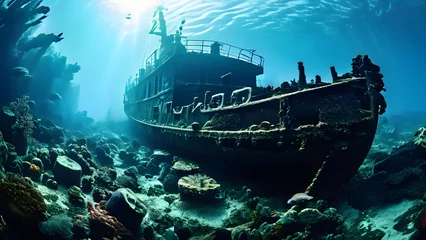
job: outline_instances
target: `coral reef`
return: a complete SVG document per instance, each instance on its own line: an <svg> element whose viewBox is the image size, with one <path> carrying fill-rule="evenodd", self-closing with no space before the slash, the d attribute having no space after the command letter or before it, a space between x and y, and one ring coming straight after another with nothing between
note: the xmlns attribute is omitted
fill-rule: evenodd
<svg viewBox="0 0 426 240"><path fill-rule="evenodd" d="M220 189L220 185L214 179L203 174L195 174L180 178L178 182L179 190L180 194L180 198L182 201L205 202L214 202L219 200L223 200L223 196L221 194Z"/></svg>
<svg viewBox="0 0 426 240"><path fill-rule="evenodd" d="M88 208L89 214L91 218L90 222L92 231L91 236L96 239L106 238L115 239L132 239L131 234L116 218L109 215L107 211L101 208L100 204L93 204L89 203Z"/></svg>
<svg viewBox="0 0 426 240"><path fill-rule="evenodd" d="M35 127L35 122L32 115L30 113L30 109L28 105L29 99L28 95L21 98L17 98L16 101L10 103L8 107L4 106L0 115L0 121L1 125L0 129L3 133L3 136L5 140L10 142L15 145L16 151L19 155L26 155L28 147L28 145L34 145L34 140L33 135Z"/></svg>
<svg viewBox="0 0 426 240"><path fill-rule="evenodd" d="M15 174L8 173L5 178L0 180L0 200L2 203L1 211L4 212L6 207L7 212L11 212L11 216L18 216L23 219L29 219L33 220L38 221L44 218L43 214L46 210L46 205L42 196L27 180ZM8 222L8 219L5 220Z"/></svg>

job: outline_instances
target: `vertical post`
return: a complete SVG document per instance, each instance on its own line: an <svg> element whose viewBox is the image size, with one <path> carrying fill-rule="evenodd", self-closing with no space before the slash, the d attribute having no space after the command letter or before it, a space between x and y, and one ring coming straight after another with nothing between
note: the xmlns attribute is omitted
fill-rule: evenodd
<svg viewBox="0 0 426 240"><path fill-rule="evenodd" d="M371 116L373 119L377 119L378 117L378 112L377 95L376 97L377 92L372 88L371 87L374 81L372 72L371 71L367 71L366 74L366 83L368 88L368 92L370 99Z"/></svg>
<svg viewBox="0 0 426 240"><path fill-rule="evenodd" d="M305 69L303 63L304 62L298 62L299 78L298 84L299 88L299 90L301 90L305 88L307 84L306 80Z"/></svg>

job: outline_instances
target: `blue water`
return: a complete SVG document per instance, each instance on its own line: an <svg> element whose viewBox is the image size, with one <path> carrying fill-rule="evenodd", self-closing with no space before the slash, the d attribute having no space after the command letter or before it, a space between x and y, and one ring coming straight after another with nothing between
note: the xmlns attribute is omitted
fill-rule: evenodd
<svg viewBox="0 0 426 240"><path fill-rule="evenodd" d="M276 0L253 0L249 1L237 0L167 0L163 1L133 0L51 0L43 2L52 9L48 17L39 28L37 32L64 32L65 39L54 47L67 57L70 62L78 62L83 69L75 76L75 82L81 84L80 110L88 110L90 115L97 119L103 119L110 108L115 119L123 119L122 100L125 83L131 74L136 73L150 53L158 46L158 37L147 34L150 28L153 10L161 2L169 10L165 12L169 33L174 33L182 20L186 20L182 34L192 39L214 39L244 48L255 49L257 53L265 57L265 75L259 79L259 84L277 86L283 81L297 78L297 61L305 62L307 78L311 80L317 73L326 81L330 80L329 67L333 64L340 74L350 70L351 58L358 54L368 54L374 62L381 67L387 89L388 113L398 113L406 111L416 111L424 109L426 83L423 69L426 65L426 30L426 0L383 0L379 1L367 0L296 0L292 1ZM130 12L133 19L125 19Z"/></svg>

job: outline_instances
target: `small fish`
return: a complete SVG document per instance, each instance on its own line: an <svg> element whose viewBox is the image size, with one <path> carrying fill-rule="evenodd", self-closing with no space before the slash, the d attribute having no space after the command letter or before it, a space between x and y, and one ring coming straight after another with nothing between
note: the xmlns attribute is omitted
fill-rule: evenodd
<svg viewBox="0 0 426 240"><path fill-rule="evenodd" d="M129 13L126 17L126 19L131 19L131 13Z"/></svg>
<svg viewBox="0 0 426 240"><path fill-rule="evenodd" d="M182 20L181 25L185 24L186 20Z"/></svg>
<svg viewBox="0 0 426 240"><path fill-rule="evenodd" d="M53 101L57 101L62 99L62 98L58 93L54 93L49 96L49 100Z"/></svg>
<svg viewBox="0 0 426 240"><path fill-rule="evenodd" d="M304 193L297 193L292 196L287 202L287 204L293 205L296 204L303 202L308 201L314 198L307 193L307 192Z"/></svg>

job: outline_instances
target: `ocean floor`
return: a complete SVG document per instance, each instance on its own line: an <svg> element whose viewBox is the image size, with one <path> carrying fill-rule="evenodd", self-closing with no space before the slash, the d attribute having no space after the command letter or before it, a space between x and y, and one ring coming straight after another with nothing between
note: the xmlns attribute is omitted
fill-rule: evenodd
<svg viewBox="0 0 426 240"><path fill-rule="evenodd" d="M326 198L315 198L293 206L286 204L291 195L266 197L253 193L249 188L233 183L232 187L216 182L213 177L206 175L196 163L170 154L160 149L150 149L141 145L139 141L123 134L125 125L99 124L83 131L70 131L63 129L63 141L47 144L39 143L31 147L28 155L18 156L10 144L1 142L4 171L0 185L2 189L13 186L15 190L3 190L2 201L8 200L9 204L0 208L5 224L0 225L0 230L7 239L17 239L29 236L36 236L40 239L325 239L393 239L398 240L421 239L425 226L422 213L426 206L423 194L426 190L424 167L426 149L421 145L424 129L420 129L421 134L404 134L404 138L380 144L381 134L376 140L366 161L352 181ZM17 230L24 221L32 227L25 232Z"/></svg>

